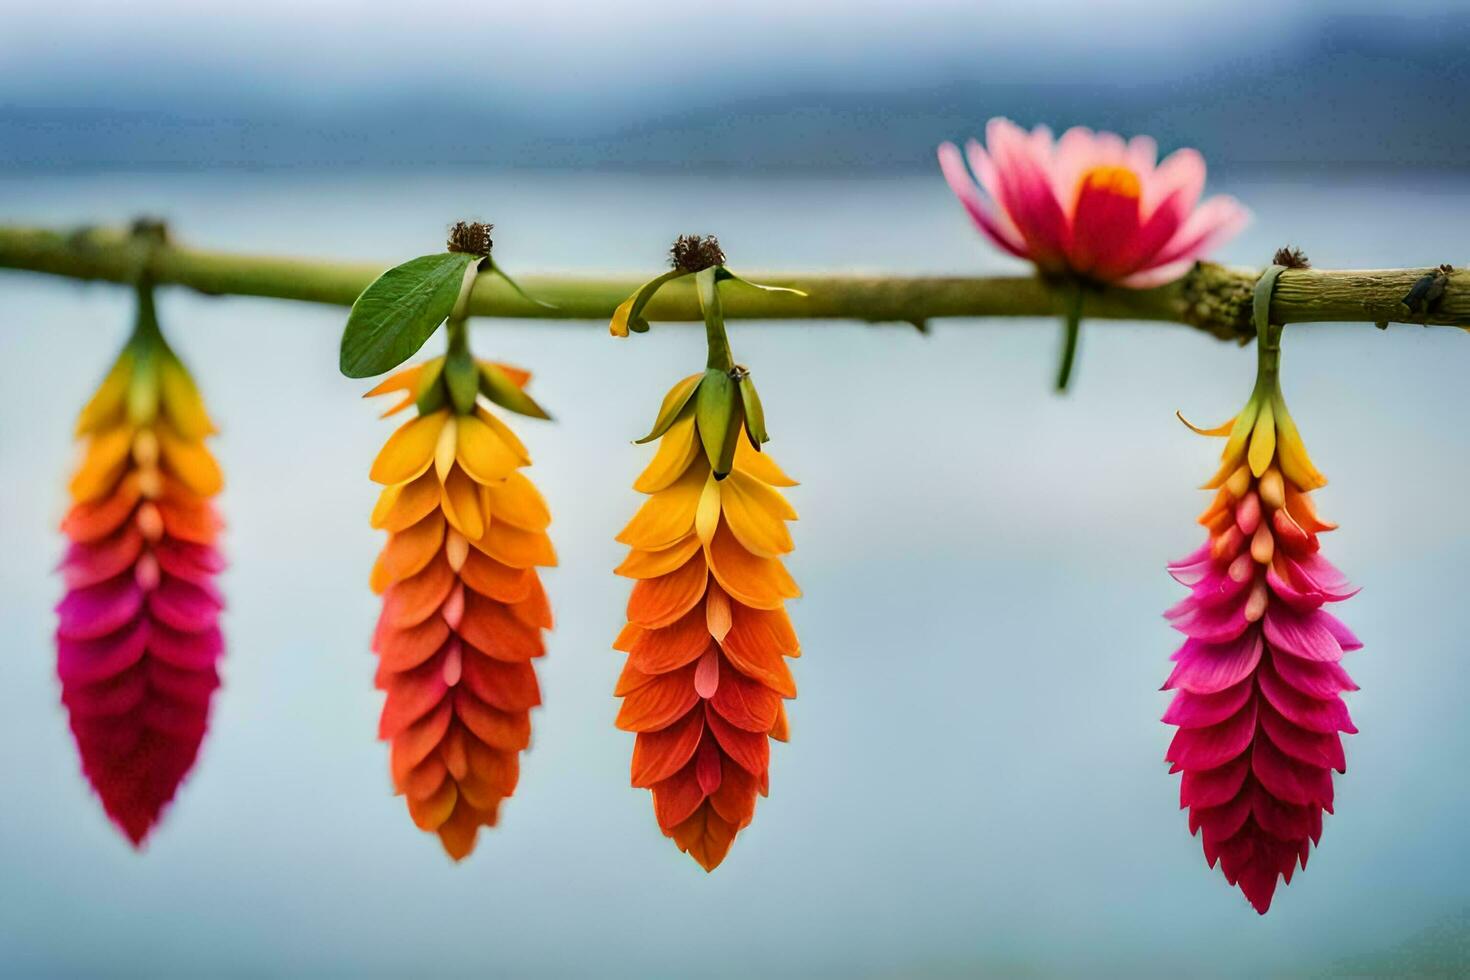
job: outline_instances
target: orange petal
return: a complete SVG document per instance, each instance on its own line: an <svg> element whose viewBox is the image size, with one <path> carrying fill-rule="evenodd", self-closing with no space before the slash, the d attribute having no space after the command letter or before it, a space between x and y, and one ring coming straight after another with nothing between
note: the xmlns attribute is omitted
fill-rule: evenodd
<svg viewBox="0 0 1470 980"><path fill-rule="evenodd" d="M217 463L202 442L186 440L174 433L170 425L160 425L156 429L164 469L173 475L191 491L201 496L211 496L219 492L223 484L223 478Z"/></svg>
<svg viewBox="0 0 1470 980"><path fill-rule="evenodd" d="M636 737L631 766L631 786L646 788L675 774L691 759L704 731L704 716L701 710L694 709L689 711L675 723L659 730L639 732Z"/></svg>
<svg viewBox="0 0 1470 980"><path fill-rule="evenodd" d="M745 550L730 531L727 523L722 521L708 549L710 571L718 582L733 599L744 605L762 609L775 609L780 607L785 599L799 596L800 592L779 560L759 557Z"/></svg>
<svg viewBox="0 0 1470 980"><path fill-rule="evenodd" d="M422 570L440 549L444 538L445 522L441 513L436 510L419 522L400 532L391 535L380 557L384 575L389 583L400 581Z"/></svg>
<svg viewBox="0 0 1470 980"><path fill-rule="evenodd" d="M413 669L426 661L441 649L450 635L449 627L442 617L433 616L410 628L395 628L380 624L374 639L374 648L379 655L381 669L389 671L403 671Z"/></svg>
<svg viewBox="0 0 1470 980"><path fill-rule="evenodd" d="M628 693L624 698L615 722L616 726L622 730L638 732L658 730L671 725L691 710L700 700L694 686L694 666L690 665L658 676Z"/></svg>
<svg viewBox="0 0 1470 980"><path fill-rule="evenodd" d="M130 517L140 498L137 472L128 472L117 484L113 492L107 496L72 505L62 523L61 529L71 540L79 542L92 542L107 536L112 533Z"/></svg>
<svg viewBox="0 0 1470 980"><path fill-rule="evenodd" d="M627 609L627 619L643 628L654 629L670 625L691 610L703 595L708 581L707 567L702 554L696 553L685 565L671 574L657 578L637 581L631 592Z"/></svg>
<svg viewBox="0 0 1470 980"><path fill-rule="evenodd" d="M636 669L645 674L661 674L684 666L693 662L712 645L712 639L707 629L705 611L701 604L697 603L688 612L670 625L662 628L642 630L631 645L629 661Z"/></svg>
<svg viewBox="0 0 1470 980"><path fill-rule="evenodd" d="M531 595L536 579L535 571L531 568L512 568L477 550L471 549L459 574L466 585L475 592L506 604L518 603Z"/></svg>
<svg viewBox="0 0 1470 980"><path fill-rule="evenodd" d="M784 658L795 654L798 649L796 637L784 610L758 610L735 604L731 606L732 618L731 628L721 646L730 663L740 672L787 698L796 696L796 687Z"/></svg>
<svg viewBox="0 0 1470 980"><path fill-rule="evenodd" d="M529 718L525 712L502 712L482 702L465 687L458 687L454 701L455 714L477 738L495 748L507 751L517 751L525 748L529 745L531 733Z"/></svg>
<svg viewBox="0 0 1470 980"><path fill-rule="evenodd" d="M544 654L544 648L538 631L515 618L503 604L484 598L470 591L465 597L464 616L457 630L458 635L482 653L505 661L524 661Z"/></svg>
<svg viewBox="0 0 1470 980"><path fill-rule="evenodd" d="M701 549L701 543L696 535L691 534L669 547L652 551L633 548L625 560L614 570L617 575L638 579L653 578L668 574L680 567L697 551Z"/></svg>
<svg viewBox="0 0 1470 980"><path fill-rule="evenodd" d="M671 835L681 850L685 851L708 872L713 871L724 859L733 843L738 827L725 820L710 805L701 807L688 818L673 828Z"/></svg>
<svg viewBox="0 0 1470 980"><path fill-rule="evenodd" d="M86 448L82 463L70 482L69 492L76 503L90 502L109 494L121 478L128 464L133 440L133 430L126 426L121 426L100 433L91 439Z"/></svg>
<svg viewBox="0 0 1470 980"><path fill-rule="evenodd" d="M438 611L455 584L456 578L441 550L422 571L390 587L385 594L382 618L387 625L400 629L417 625Z"/></svg>

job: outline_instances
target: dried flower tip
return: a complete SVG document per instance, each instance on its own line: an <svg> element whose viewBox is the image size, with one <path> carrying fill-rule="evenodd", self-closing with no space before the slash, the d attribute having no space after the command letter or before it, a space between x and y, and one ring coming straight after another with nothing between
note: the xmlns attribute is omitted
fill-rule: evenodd
<svg viewBox="0 0 1470 980"><path fill-rule="evenodd" d="M669 250L673 268L692 273L715 266L724 265L725 257L716 236L680 235Z"/></svg>
<svg viewBox="0 0 1470 980"><path fill-rule="evenodd" d="M168 240L168 228L165 220L155 216L138 216L131 222L129 230L131 235L137 239L151 241L160 244L166 244Z"/></svg>
<svg viewBox="0 0 1470 980"><path fill-rule="evenodd" d="M1273 259L1273 263L1289 269L1305 269L1310 268L1310 263L1304 252L1299 248L1291 246L1286 246L1277 250Z"/></svg>
<svg viewBox="0 0 1470 980"><path fill-rule="evenodd" d="M458 221L450 229L447 244L448 251L483 256L488 255L494 245L490 235L493 224L474 222Z"/></svg>

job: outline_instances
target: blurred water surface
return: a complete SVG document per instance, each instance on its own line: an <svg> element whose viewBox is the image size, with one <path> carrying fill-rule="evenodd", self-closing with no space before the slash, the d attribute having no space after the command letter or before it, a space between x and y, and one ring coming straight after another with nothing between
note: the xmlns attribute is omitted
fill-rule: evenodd
<svg viewBox="0 0 1470 980"><path fill-rule="evenodd" d="M1171 731L1158 722L1173 635L1158 614L1180 595L1162 565L1194 548L1218 444L1187 433L1172 412L1210 423L1231 416L1249 392L1254 356L1178 326L1098 323L1087 327L1074 394L1048 394L1057 327L1038 321L941 322L927 338L904 326L735 324L734 349L759 378L778 460L800 480L793 571L807 592L791 609L804 643L790 744L774 749L771 793L723 866L708 877L658 833L647 794L626 787L631 737L612 729L620 656L609 649L627 591L613 537L639 501L628 487L648 452L634 445L668 385L702 365L701 331L670 326L618 343L598 324L477 323L476 350L529 367L556 424L522 421L563 564L546 577L559 621L540 671L545 698L518 792L472 859L454 867L390 794L367 644L377 608L365 580L381 536L368 528L368 464L390 428L335 369L342 309L166 292L160 313L220 424L229 556L226 679L199 765L143 856L132 853L104 819L81 776L58 698L50 636L72 420L131 323L127 291L1 272L0 465L6 496L0 519L0 774L0 970L10 975L940 976L992 972L1236 975L1465 968L1469 883L1467 753L1464 570L1470 557L1465 379L1470 337L1451 329L1302 326L1286 332L1285 390L1309 446L1332 483L1318 499L1341 527L1325 548L1365 591L1341 610L1368 646L1348 662L1363 690L1349 699L1358 726L1321 849L1263 920L1204 863L1161 759ZM187 241L229 249L390 261L438 249L444 224L461 216L495 220L497 255L509 271L655 271L674 233L717 231L737 268L992 272L1016 268L978 240L938 177L842 180L453 173L375 176L293 173L0 178L0 220L58 225L161 213ZM1470 177L1306 172L1286 180L1244 173L1211 182L1254 208L1257 222L1220 257L1257 265L1288 241L1326 268L1464 263Z"/></svg>

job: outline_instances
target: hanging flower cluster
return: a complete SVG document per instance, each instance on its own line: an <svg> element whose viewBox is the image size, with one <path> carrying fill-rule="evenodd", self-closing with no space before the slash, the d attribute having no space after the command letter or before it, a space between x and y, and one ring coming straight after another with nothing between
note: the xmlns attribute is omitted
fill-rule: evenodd
<svg viewBox="0 0 1470 980"><path fill-rule="evenodd" d="M70 543L60 567L68 591L57 608L58 673L83 769L109 816L135 846L140 847L194 763L208 725L211 700L221 681L215 668L224 648L218 621L223 603L213 581L224 565L215 546L221 523L209 499L222 489L221 472L203 441L215 431L195 384L160 332L150 289L142 287L136 329L77 423L76 432L86 445L84 458L70 485L71 506L61 526Z"/></svg>
<svg viewBox="0 0 1470 980"><path fill-rule="evenodd" d="M417 827L438 834L446 851L457 861L472 852L480 826L495 826L501 801L516 790L520 753L531 741L530 710L541 702L532 660L545 654L541 631L552 626L551 611L536 569L557 561L546 531L551 518L541 495L520 470L530 464L528 452L513 432L482 404L460 414L450 402L441 358L395 374L368 394L409 393L388 415L418 404L418 414L394 432L372 466L371 479L385 486L372 515L372 525L390 533L370 580L384 602L372 645L380 660L375 684L387 693L378 735L391 743L391 776ZM522 387L530 376L507 366L480 360L474 365L486 385Z"/></svg>
<svg viewBox="0 0 1470 980"><path fill-rule="evenodd" d="M1208 542L1168 569L1192 593L1167 613L1172 625L1186 636L1164 688L1177 692L1162 720L1179 728L1166 754L1174 772L1182 772L1181 806L1189 809L1189 828L1200 835L1208 864L1219 868L1262 915L1269 909L1279 878L1289 883L1298 864L1304 868L1333 803L1333 770L1346 771L1341 734L1356 732L1340 694L1357 688L1339 663L1345 653L1362 645L1324 606L1354 594L1339 571L1320 554L1319 535L1336 527L1318 517L1309 493L1327 483L1310 460L1277 383L1280 327L1262 326L1260 371L1253 395L1236 419L1201 434L1228 437L1218 473L1204 486L1217 494L1198 521L1208 529ZM1278 265L1256 300L1258 321L1264 317Z"/></svg>
<svg viewBox="0 0 1470 980"><path fill-rule="evenodd" d="M627 605L627 623L613 646L629 656L614 693L623 699L617 726L636 735L631 769L632 785L650 790L661 830L709 872L722 862L737 835L753 819L757 796L769 792L769 739L787 740L784 699L795 697L796 687L784 658L799 656L799 641L783 606L801 593L781 562L794 546L786 524L798 517L778 488L795 485L760 449L767 440L763 409L748 370L732 363L717 292L725 257L714 239L685 236L674 245L674 269L625 303L611 329L623 336L660 283L694 274L710 340L709 367L675 385L665 398L652 431L640 443L658 439L658 450L633 487L650 497L617 538L631 550L616 573L636 580Z"/></svg>
<svg viewBox="0 0 1470 980"><path fill-rule="evenodd" d="M383 486L371 523L390 535L372 571L371 586L384 600L372 645L380 660L375 684L386 693L378 736L389 742L391 779L418 828L438 835L445 851L457 861L473 851L480 826L495 826L502 801L517 788L520 754L531 742L530 710L541 702L533 660L545 653L542 632L552 627L552 614L536 568L555 565L546 503L521 470L532 462L523 442L487 407L487 402L531 417L549 417L523 389L531 376L517 368L471 357L464 309L480 269L491 269L489 225L462 223L452 228L448 253L413 260L384 274L360 296L343 337L343 365L353 377L376 372L411 354L448 317L449 354L395 373L367 395L403 394L385 417L413 407L416 415L394 432L374 462L369 476ZM406 344L399 333L406 321L424 336Z"/></svg>

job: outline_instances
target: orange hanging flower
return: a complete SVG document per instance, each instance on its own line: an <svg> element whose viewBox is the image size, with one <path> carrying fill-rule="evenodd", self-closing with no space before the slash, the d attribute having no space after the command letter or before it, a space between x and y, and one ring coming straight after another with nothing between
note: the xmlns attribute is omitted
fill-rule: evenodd
<svg viewBox="0 0 1470 980"><path fill-rule="evenodd" d="M616 725L637 734L632 763L632 785L651 789L659 827L708 871L721 863L736 836L753 818L757 795L768 793L769 738L786 741L787 723L782 699L796 697L796 686L784 658L799 656L799 643L783 604L801 593L780 560L793 546L786 524L798 516L777 488L795 485L769 457L754 450L741 429L730 475L718 481L701 449L693 395L703 375L694 375L677 385L668 398L688 402L659 441L657 454L633 486L650 497L617 539L632 549L616 573L637 580L628 603L627 624L613 646L629 655L615 692L623 700Z"/></svg>
<svg viewBox="0 0 1470 980"><path fill-rule="evenodd" d="M61 526L71 543L60 566L68 592L57 608L58 674L84 771L109 816L135 846L140 847L194 763L207 728L212 698L220 683L216 665L224 646L217 620L224 603L213 581L224 565L215 547L221 523L209 499L222 489L221 472L203 441L215 431L193 381L159 331L150 290L142 288L136 331L78 420L77 435L87 441L84 459L69 486L73 503Z"/></svg>
<svg viewBox="0 0 1470 980"><path fill-rule="evenodd" d="M475 360L469 374L468 398L455 370L470 364L463 346L449 356L398 372L367 394L407 393L385 416L416 405L418 414L392 435L372 466L371 479L385 485L372 516L372 526L390 533L373 571L371 585L385 600L372 645L380 660L375 684L386 693L378 737L390 742L392 782L419 828L438 834L446 852L457 861L472 852L480 826L495 826L502 801L516 790L520 754L531 742L530 710L541 702L532 660L544 654L542 631L552 626L551 611L536 569L557 563L546 529L551 519L542 496L520 470L530 464L529 453L514 433L476 398L476 389L497 402L545 417L522 390L530 376L516 368Z"/></svg>
<svg viewBox="0 0 1470 980"><path fill-rule="evenodd" d="M614 693L623 699L616 725L636 734L631 770L633 786L651 789L659 828L709 872L722 862L737 835L753 819L757 796L769 792L769 739L787 740L787 720L782 700L796 697L796 686L784 658L799 656L799 641L783 606L801 593L781 561L794 548L786 523L798 517L778 488L796 485L760 448L767 439L763 409L748 370L732 362L717 289L722 281L744 282L724 267L724 255L716 239L682 235L671 250L674 270L649 282L619 307L610 327L616 337L649 329L641 311L662 284L692 274L706 323L710 351L707 370L680 381L666 396L652 431L640 443L659 439L657 454L633 486L650 497L617 538L632 549L616 573L636 580L627 606L627 623L613 646L629 656Z"/></svg>

